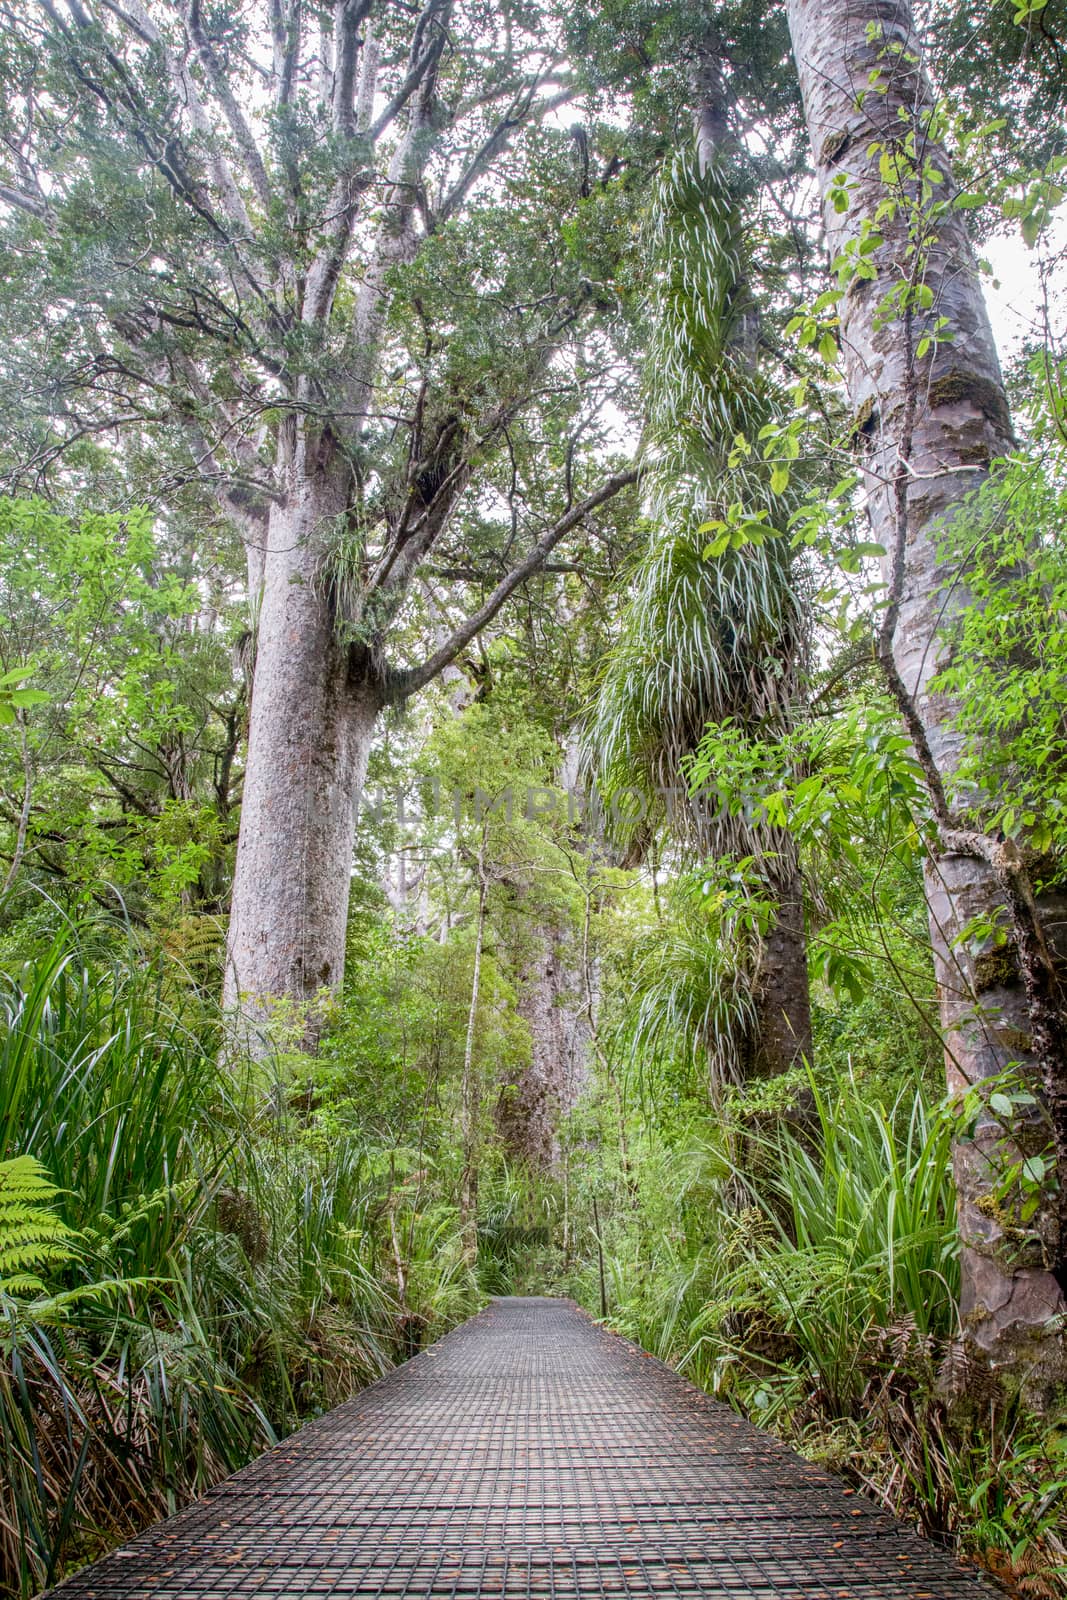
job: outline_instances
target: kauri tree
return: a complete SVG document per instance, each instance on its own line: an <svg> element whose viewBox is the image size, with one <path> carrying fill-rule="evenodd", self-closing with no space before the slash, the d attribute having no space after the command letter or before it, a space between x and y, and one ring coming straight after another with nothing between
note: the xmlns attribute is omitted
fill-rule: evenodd
<svg viewBox="0 0 1067 1600"><path fill-rule="evenodd" d="M556 544L634 479L605 459L597 413L620 380L611 345L613 213L621 205L613 165L557 121L575 91L547 9L432 0L412 8L355 0L314 8L289 0L258 6L40 0L9 56L3 183L5 265L9 279L9 451L38 482L58 473L71 443L128 434L157 466L156 496L176 496L197 478L243 535L257 645L227 958L226 998L255 1020L281 995L300 1003L341 981L355 802L378 713L414 694L460 653ZM430 571L451 584L444 636L423 648L416 575Z"/></svg>

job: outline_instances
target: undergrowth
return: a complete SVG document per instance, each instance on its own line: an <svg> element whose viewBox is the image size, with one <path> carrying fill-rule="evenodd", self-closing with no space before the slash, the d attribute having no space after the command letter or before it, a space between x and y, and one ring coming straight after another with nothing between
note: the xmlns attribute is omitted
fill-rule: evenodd
<svg viewBox="0 0 1067 1600"><path fill-rule="evenodd" d="M862 1092L847 1067L791 1094L792 1109L770 1117L737 1099L714 1121L696 1115L685 1133L632 1141L628 1173L616 1162L578 1164L578 1193L569 1197L585 1218L585 1237L575 1262L545 1261L542 1284L573 1295L596 1315L600 1301L598 1241L590 1210L592 1192L599 1192L600 1233L610 1325L873 1498L927 1537L988 1569L1018 1595L1050 1597L1067 1595L1067 1429L1028 1414L1018 1401L965 1367L957 1346L959 1274L951 1159L953 1114L914 1079L885 1104ZM588 1140L579 1116L577 1140Z"/></svg>
<svg viewBox="0 0 1067 1600"><path fill-rule="evenodd" d="M193 1013L164 967L121 949L109 959L67 926L44 954L2 980L0 995L0 1593L27 1596L151 1520L173 1511L297 1425L348 1395L475 1307L478 1291L463 1263L453 1208L395 1183L396 1159L337 1116L323 1132L320 1114L295 1093L284 1066L220 1065L218 1024L201 1006Z"/></svg>

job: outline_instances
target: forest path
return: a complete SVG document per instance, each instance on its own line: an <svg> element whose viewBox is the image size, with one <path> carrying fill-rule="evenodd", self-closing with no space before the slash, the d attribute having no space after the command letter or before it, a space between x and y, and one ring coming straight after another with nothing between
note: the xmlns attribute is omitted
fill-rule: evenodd
<svg viewBox="0 0 1067 1600"><path fill-rule="evenodd" d="M432 1596L452 1600L483 1596L529 1600L638 1595L806 1600L977 1600L992 1593L943 1554L904 1530L841 1484L623 1340L599 1328L567 1300L502 1299L357 1397L309 1425L190 1507L59 1586L63 1600L229 1599L236 1597Z"/></svg>

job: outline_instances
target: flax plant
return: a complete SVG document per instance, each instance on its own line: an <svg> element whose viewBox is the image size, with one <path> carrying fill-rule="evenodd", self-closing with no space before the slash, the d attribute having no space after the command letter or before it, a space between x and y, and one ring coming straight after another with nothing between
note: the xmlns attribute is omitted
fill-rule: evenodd
<svg viewBox="0 0 1067 1600"><path fill-rule="evenodd" d="M0 1593L29 1594L152 1518L173 1511L312 1414L380 1375L403 1351L400 1316L375 1230L382 1212L381 1164L356 1131L320 1140L288 1104L285 1083L265 1084L262 1064L248 1078L220 1065L212 1016L183 1017L166 974L132 952L89 963L79 931L67 926L43 955L3 982L0 1001L0 1173L38 1174L36 1190L0 1205ZM441 1260L443 1288L432 1289L453 1319L470 1307L470 1287L447 1268L447 1242L437 1229L423 1241L424 1255ZM414 1307L419 1324L433 1316L420 1303ZM423 1289L435 1274L423 1263Z"/></svg>
<svg viewBox="0 0 1067 1600"><path fill-rule="evenodd" d="M950 1151L955 1121L946 1106L929 1106L922 1089L904 1089L892 1106L872 1103L848 1076L826 1092L810 1077L813 1124L803 1131L780 1125L773 1133L749 1133L745 1169L732 1172L745 1197L733 1250L733 1266L692 1325L693 1342L683 1361L713 1353L719 1364L720 1384L757 1373L759 1390L768 1404L777 1388L789 1395L798 1377L833 1417L854 1415L901 1367L916 1366L929 1381L958 1331L959 1270Z"/></svg>

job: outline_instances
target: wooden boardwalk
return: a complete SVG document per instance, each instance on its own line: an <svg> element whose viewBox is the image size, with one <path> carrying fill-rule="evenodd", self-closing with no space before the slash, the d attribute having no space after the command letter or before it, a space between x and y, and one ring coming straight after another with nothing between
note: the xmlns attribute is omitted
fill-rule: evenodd
<svg viewBox="0 0 1067 1600"><path fill-rule="evenodd" d="M239 1597L415 1596L555 1600L589 1596L729 1596L736 1600L981 1600L993 1591L833 1479L627 1343L596 1327L568 1301L505 1298L346 1404L308 1426L179 1514L53 1590L65 1600L235 1600Z"/></svg>

